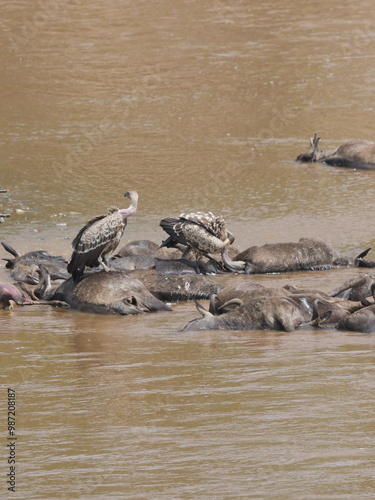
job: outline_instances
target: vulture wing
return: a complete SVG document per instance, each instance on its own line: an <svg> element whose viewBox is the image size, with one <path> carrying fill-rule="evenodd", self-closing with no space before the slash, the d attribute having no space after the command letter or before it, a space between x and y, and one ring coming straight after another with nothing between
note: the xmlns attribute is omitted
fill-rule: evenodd
<svg viewBox="0 0 375 500"><path fill-rule="evenodd" d="M210 212L207 213L201 212L200 212L186 214L184 213L180 215L180 218L194 223L202 227L211 234L216 237L224 241L225 241L228 236L227 233L225 219L221 216L216 216Z"/></svg>
<svg viewBox="0 0 375 500"><path fill-rule="evenodd" d="M72 242L73 253L67 269L72 275L75 281L79 279L83 274L85 266L90 267L95 267L99 264L98 260L100 256L104 257L110 253L117 247L126 226L126 219L124 220L118 211L105 215L97 216L86 223L84 227L79 232Z"/></svg>
<svg viewBox="0 0 375 500"><path fill-rule="evenodd" d="M178 218L166 218L161 220L160 225L163 229L170 237L161 246L168 246L173 245L172 241L182 244L186 246L190 246L190 244L187 240L184 234L184 223L186 222Z"/></svg>

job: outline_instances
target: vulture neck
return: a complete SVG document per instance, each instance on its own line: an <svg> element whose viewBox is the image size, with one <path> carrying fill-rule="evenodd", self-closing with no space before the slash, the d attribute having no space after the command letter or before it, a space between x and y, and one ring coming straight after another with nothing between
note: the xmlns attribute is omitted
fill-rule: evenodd
<svg viewBox="0 0 375 500"><path fill-rule="evenodd" d="M122 216L124 220L125 219L135 213L137 209L138 199L138 195L137 197L136 193L132 193L129 198L130 198L130 205L128 208L124 209L120 209L119 212Z"/></svg>

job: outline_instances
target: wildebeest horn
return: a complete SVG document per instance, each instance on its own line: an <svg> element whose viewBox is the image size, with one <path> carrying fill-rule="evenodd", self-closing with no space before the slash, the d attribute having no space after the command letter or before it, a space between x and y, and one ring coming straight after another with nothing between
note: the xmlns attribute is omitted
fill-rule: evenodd
<svg viewBox="0 0 375 500"><path fill-rule="evenodd" d="M18 252L12 247L8 244L4 242L1 242L1 244L7 252L11 254L15 257L19 257L22 255ZM8 259L4 259L2 260L6 260Z"/></svg>
<svg viewBox="0 0 375 500"><path fill-rule="evenodd" d="M238 298L234 298L227 301L227 302L222 305L218 307L218 311L224 310L225 309L229 306L235 305L240 306L241 306L245 303L240 299Z"/></svg>
<svg viewBox="0 0 375 500"><path fill-rule="evenodd" d="M213 314L215 314L216 310L216 304L217 300L219 303L219 300L217 296L217 294L212 294L209 299L209 311Z"/></svg>
<svg viewBox="0 0 375 500"><path fill-rule="evenodd" d="M204 318L209 317L213 317L213 314L212 314L204 308L202 304L201 304L197 301L195 301L196 307L198 311Z"/></svg>
<svg viewBox="0 0 375 500"><path fill-rule="evenodd" d="M315 327L320 327L321 324L329 319L331 315L331 311L326 311L316 318L308 323L308 325Z"/></svg>
<svg viewBox="0 0 375 500"><path fill-rule="evenodd" d="M323 313L319 313L319 304L324 305L324 302L320 299L318 298L313 301L312 310L313 308L312 321L312 322L308 323L313 326L317 326L322 322L329 318L330 314L331 316L331 311L324 311ZM329 313L328 315L327 317L327 313ZM313 322L317 322L316 324Z"/></svg>

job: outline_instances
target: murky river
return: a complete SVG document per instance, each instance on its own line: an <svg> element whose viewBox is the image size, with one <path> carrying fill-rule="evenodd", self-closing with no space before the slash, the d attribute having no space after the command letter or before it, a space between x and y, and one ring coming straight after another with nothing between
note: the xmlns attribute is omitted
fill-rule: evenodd
<svg viewBox="0 0 375 500"><path fill-rule="evenodd" d="M16 0L1 3L1 42L0 187L9 191L0 195L0 212L12 214L0 227L1 238L21 252L42 248L69 258L71 240L85 221L114 205L127 206L122 194L130 188L139 191L139 212L130 219L122 242L145 237L161 243L165 236L158 224L161 218L185 211L208 210L224 215L240 249L268 242L295 241L304 236L319 237L352 257L375 243L372 220L375 196L375 172L353 171L325 166L295 164L294 157L308 149L309 138L318 131L322 148L331 148L348 139L374 139L375 44L373 31L375 12L373 2L321 1L177 0L103 0L37 1ZM2 498L43 499L238 499L373 499L375 493L374 336L347 332L308 330L290 334L273 332L177 332L198 314L193 303L173 304L173 312L135 317L105 317L38 306L0 312L0 438L1 444L0 489ZM354 268L317 273L240 277L271 286L293 283L328 291L356 273ZM7 420L8 387L16 390L16 493L7 492L9 446ZM0 280L10 279L1 263Z"/></svg>

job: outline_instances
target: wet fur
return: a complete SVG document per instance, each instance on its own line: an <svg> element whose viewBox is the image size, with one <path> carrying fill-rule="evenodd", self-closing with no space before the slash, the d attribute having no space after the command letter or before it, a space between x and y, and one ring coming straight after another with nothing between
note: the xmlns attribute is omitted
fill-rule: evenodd
<svg viewBox="0 0 375 500"><path fill-rule="evenodd" d="M58 288L54 294L53 299L63 301L69 304L72 308L88 312L125 315L130 314L138 314L144 312L170 311L171 309L149 292L147 288L136 278L126 273L118 271L113 271L109 272L99 271L85 276L77 283L71 278L67 280Z"/></svg>
<svg viewBox="0 0 375 500"><path fill-rule="evenodd" d="M296 161L301 162L318 162L327 164L332 166L355 169L368 170L375 170L375 143L361 140L355 140L349 141L341 145L333 151L318 151L318 145L320 138L316 135L310 139L310 148L308 151L297 156Z"/></svg>
<svg viewBox="0 0 375 500"><path fill-rule="evenodd" d="M328 269L338 266L347 266L356 265L356 259L345 256L334 250L324 242L316 239L308 238L301 238L298 242L269 244L261 246L253 246L238 254L233 261L246 261L245 274L266 273L277 273L307 270L319 270Z"/></svg>

